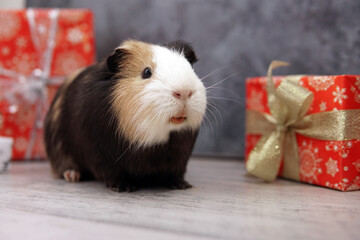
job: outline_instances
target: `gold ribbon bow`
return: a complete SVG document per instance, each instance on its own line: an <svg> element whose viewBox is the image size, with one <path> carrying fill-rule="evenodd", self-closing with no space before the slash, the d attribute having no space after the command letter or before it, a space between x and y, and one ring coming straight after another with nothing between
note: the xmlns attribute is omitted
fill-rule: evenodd
<svg viewBox="0 0 360 240"><path fill-rule="evenodd" d="M283 171L281 175L286 178L296 180L300 180L300 168L297 145L296 133L315 139L333 141L360 139L360 109L342 110L318 113L307 115L306 114L313 100L313 93L299 85L300 75L289 76L284 79L276 89L272 77L272 70L277 67L290 65L286 62L274 61L269 66L267 77L267 86L268 104L271 114L267 114L252 110L247 110L246 115L246 130L248 134L258 134L262 136L257 145L253 148L248 157L246 164L246 168L248 172L258 177L270 182L275 180L280 167L281 161L283 158Z"/></svg>

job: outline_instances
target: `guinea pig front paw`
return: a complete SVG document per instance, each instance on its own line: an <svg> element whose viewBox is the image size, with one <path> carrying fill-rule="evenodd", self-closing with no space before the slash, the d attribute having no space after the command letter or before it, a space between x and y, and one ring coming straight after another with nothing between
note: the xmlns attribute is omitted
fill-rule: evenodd
<svg viewBox="0 0 360 240"><path fill-rule="evenodd" d="M184 190L192 187L193 186L186 181L187 180L182 179L179 179L171 181L167 184L168 188L173 189L177 189Z"/></svg>
<svg viewBox="0 0 360 240"><path fill-rule="evenodd" d="M68 182L79 182L81 176L79 172L75 170L69 169L65 171L64 171L63 175L64 179Z"/></svg>

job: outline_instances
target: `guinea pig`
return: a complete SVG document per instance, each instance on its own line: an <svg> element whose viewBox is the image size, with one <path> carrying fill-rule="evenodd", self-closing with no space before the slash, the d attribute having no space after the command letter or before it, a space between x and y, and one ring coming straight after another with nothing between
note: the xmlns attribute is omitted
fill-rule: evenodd
<svg viewBox="0 0 360 240"><path fill-rule="evenodd" d="M178 41L163 45L156 45L132 40L124 42L106 59L94 65L79 71L68 78L59 89L46 116L44 136L46 150L52 169L56 176L61 177L70 182L76 182L80 180L93 179L103 182L110 188L117 191L133 191L146 186L162 186L174 189L186 189L192 187L184 178L188 161L192 151L206 108L206 89L194 71L192 65L198 60L192 48L188 43Z"/></svg>

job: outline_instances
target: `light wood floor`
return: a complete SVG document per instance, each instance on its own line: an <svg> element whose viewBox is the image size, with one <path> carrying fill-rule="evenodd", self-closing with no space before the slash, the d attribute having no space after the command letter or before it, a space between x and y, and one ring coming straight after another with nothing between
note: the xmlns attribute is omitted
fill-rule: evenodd
<svg viewBox="0 0 360 240"><path fill-rule="evenodd" d="M0 240L20 239L133 239L290 239L334 239L338 240L353 239L360 239L360 192L343 192L279 179L271 185L246 175L243 162L226 160L211 160L194 158L189 162L187 178L195 187L189 190L146 189L133 193L114 193L98 182L85 182L73 184L52 177L48 163L13 163L9 172L0 175Z"/></svg>

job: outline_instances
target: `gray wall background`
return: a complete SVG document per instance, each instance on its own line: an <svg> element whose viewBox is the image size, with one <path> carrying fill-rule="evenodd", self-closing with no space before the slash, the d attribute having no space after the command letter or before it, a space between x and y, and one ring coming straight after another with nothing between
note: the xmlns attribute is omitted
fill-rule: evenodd
<svg viewBox="0 0 360 240"><path fill-rule="evenodd" d="M204 80L205 86L210 86L233 74L237 74L218 85L208 93L211 105L196 145L195 154L243 157L244 152L245 88L245 78L252 76L264 75L271 60L277 59L291 62L291 67L285 69L277 70L276 74L360 74L360 1L342 0L214 0L105 0L101 1L89 0L28 0L28 7L82 7L90 8L94 11L96 18L97 55L99 60L108 55L123 40L131 38L158 43L182 39L192 43L200 59L194 68L201 77L220 67L228 66Z"/></svg>

